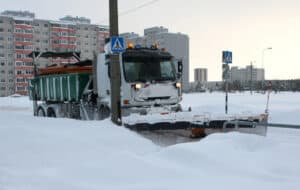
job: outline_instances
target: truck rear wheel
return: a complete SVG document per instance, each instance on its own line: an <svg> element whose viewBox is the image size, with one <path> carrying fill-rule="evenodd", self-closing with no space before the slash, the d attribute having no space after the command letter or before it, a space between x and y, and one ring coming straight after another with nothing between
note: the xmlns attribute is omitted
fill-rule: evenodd
<svg viewBox="0 0 300 190"><path fill-rule="evenodd" d="M47 115L48 117L52 117L55 118L56 116L55 112L53 108L48 108Z"/></svg>
<svg viewBox="0 0 300 190"><path fill-rule="evenodd" d="M41 107L39 107L37 111L37 116L40 117L45 117L46 115L44 109Z"/></svg>

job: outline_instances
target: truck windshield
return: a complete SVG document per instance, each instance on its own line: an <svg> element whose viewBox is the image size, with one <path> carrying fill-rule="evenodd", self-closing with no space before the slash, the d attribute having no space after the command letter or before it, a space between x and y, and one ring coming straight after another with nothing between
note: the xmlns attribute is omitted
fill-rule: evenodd
<svg viewBox="0 0 300 190"><path fill-rule="evenodd" d="M130 60L124 61L123 65L125 77L126 82L141 82L166 81L173 81L176 79L175 74L175 69L173 65L173 63L171 59L140 59L136 60Z"/></svg>

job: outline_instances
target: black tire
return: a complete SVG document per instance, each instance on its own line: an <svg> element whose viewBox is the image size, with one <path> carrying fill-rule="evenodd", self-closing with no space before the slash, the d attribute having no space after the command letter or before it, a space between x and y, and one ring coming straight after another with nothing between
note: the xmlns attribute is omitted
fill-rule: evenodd
<svg viewBox="0 0 300 190"><path fill-rule="evenodd" d="M41 107L39 107L37 111L37 116L40 117L45 117L46 115L44 109Z"/></svg>
<svg viewBox="0 0 300 190"><path fill-rule="evenodd" d="M110 115L110 109L106 106L101 106L99 112L100 110L100 119L102 120L108 118Z"/></svg>
<svg viewBox="0 0 300 190"><path fill-rule="evenodd" d="M48 108L47 115L49 117L56 118L56 115L54 110L52 109L54 108Z"/></svg>

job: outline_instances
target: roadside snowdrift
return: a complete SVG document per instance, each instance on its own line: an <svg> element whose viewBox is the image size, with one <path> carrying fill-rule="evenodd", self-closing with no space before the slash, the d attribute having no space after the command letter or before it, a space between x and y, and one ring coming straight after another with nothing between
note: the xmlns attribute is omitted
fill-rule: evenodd
<svg viewBox="0 0 300 190"><path fill-rule="evenodd" d="M114 126L109 120L99 121L80 121L68 119L37 118L32 116L31 103L23 98L0 98L0 189L6 190L19 189L42 190L65 189L108 189L112 190L169 189L239 189L247 190L260 189L264 190L269 189L299 189L300 183L299 179L300 173L300 130L270 128L267 137L236 133L218 134L211 135L201 141L190 143L179 144L167 147L161 147L142 137L121 127ZM207 106L217 104L219 109L223 108L217 102L223 98L223 94L191 94L184 97L189 100L193 99L194 105L199 106L198 100L209 98L204 102ZM296 105L294 98L290 98L290 109L282 110L282 115L287 111L298 109L300 104ZM299 122L298 114L294 113L293 118ZM251 101L249 95L244 95ZM283 106L287 103L277 103ZM260 99L259 95L256 99Z"/></svg>

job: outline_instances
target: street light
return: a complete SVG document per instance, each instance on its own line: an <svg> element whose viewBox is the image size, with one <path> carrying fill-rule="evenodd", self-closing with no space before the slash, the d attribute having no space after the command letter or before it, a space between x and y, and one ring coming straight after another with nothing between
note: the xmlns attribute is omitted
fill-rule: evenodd
<svg viewBox="0 0 300 190"><path fill-rule="evenodd" d="M270 50L272 50L272 47L266 47L268 48L264 48L262 51L262 61L261 61L263 72L264 70L264 74L262 82L262 86L261 86L263 89L263 85L265 80L265 76L264 63L264 55L265 51Z"/></svg>
<svg viewBox="0 0 300 190"><path fill-rule="evenodd" d="M272 47L266 47L268 48L264 48L262 51L262 68L264 68L264 55L265 51L270 50L272 50Z"/></svg>

